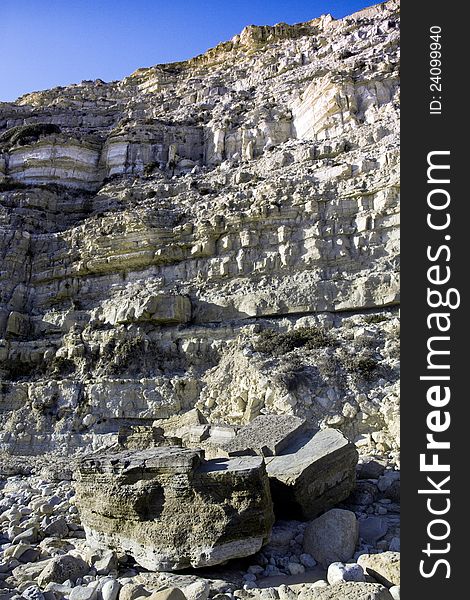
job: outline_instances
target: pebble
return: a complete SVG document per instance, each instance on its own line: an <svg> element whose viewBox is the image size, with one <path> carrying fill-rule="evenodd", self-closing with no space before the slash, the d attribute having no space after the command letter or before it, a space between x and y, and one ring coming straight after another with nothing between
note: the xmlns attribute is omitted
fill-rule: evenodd
<svg viewBox="0 0 470 600"><path fill-rule="evenodd" d="M393 587L389 588L389 592L393 599L394 600L400 600L400 586L391 586Z"/></svg>
<svg viewBox="0 0 470 600"><path fill-rule="evenodd" d="M302 553L299 558L302 565L309 569L313 568L318 564L315 560L311 555L307 553Z"/></svg>
<svg viewBox="0 0 470 600"><path fill-rule="evenodd" d="M37 536L37 531L33 526L17 534L13 539L13 544L17 544L21 542L26 543L36 543L38 535Z"/></svg>
<svg viewBox="0 0 470 600"><path fill-rule="evenodd" d="M280 571L278 567L276 566L269 564L271 565L267 565L264 572L264 576L268 577L280 575Z"/></svg>
<svg viewBox="0 0 470 600"><path fill-rule="evenodd" d="M382 492L384 492L396 481L400 479L400 473L397 471L386 471L378 480L377 485L378 489Z"/></svg>
<svg viewBox="0 0 470 600"><path fill-rule="evenodd" d="M47 537L55 537L62 538L66 536L69 531L65 517L60 517L53 521L43 529L44 532Z"/></svg>
<svg viewBox="0 0 470 600"><path fill-rule="evenodd" d="M289 562L287 566L287 568L289 572L292 576L303 574L305 572L305 568L302 564L294 562Z"/></svg>
<svg viewBox="0 0 470 600"><path fill-rule="evenodd" d="M261 574L264 570L264 569L262 566L258 565L253 565L248 568L248 573L253 573L251 574L257 575Z"/></svg>
<svg viewBox="0 0 470 600"><path fill-rule="evenodd" d="M400 552L400 539L397 537L393 537L390 542L389 545L389 550L395 552Z"/></svg>
<svg viewBox="0 0 470 600"><path fill-rule="evenodd" d="M121 586L117 580L112 579L105 582L101 589L101 594L102 600L115 600L118 596Z"/></svg>
<svg viewBox="0 0 470 600"><path fill-rule="evenodd" d="M38 586L33 585L28 587L22 591L22 597L26 599L27 600L45 600L43 592L40 590Z"/></svg>
<svg viewBox="0 0 470 600"><path fill-rule="evenodd" d="M359 522L359 534L362 539L367 543L374 544L387 533L388 527L386 522L383 518L376 516L371 516Z"/></svg>
<svg viewBox="0 0 470 600"><path fill-rule="evenodd" d="M39 558L41 554L40 550L36 548L31 548L27 550L21 555L20 560L23 563L29 563L36 562Z"/></svg>
<svg viewBox="0 0 470 600"><path fill-rule="evenodd" d="M106 552L99 560L94 563L94 568L96 569L96 573L100 575L107 575L109 572L117 569L117 565L118 563L116 555L114 552Z"/></svg>

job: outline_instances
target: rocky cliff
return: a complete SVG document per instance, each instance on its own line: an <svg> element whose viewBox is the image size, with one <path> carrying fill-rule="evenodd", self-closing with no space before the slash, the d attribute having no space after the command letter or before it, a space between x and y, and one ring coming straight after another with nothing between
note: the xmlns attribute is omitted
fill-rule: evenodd
<svg viewBox="0 0 470 600"><path fill-rule="evenodd" d="M298 25L250 26L230 40L189 61L140 69L120 82L89 81L23 96L14 103L0 103L0 243L1 265L0 326L0 449L17 455L97 447L115 441L122 426L150 424L197 407L209 422L242 425L265 413L297 415L316 427L334 426L362 449L398 459L398 294L399 6L392 0L337 21L328 15Z"/></svg>

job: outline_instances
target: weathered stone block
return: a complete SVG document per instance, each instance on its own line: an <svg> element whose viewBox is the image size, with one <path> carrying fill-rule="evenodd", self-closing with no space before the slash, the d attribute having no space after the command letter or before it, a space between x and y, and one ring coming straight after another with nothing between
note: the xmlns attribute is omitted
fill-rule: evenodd
<svg viewBox="0 0 470 600"><path fill-rule="evenodd" d="M77 476L77 493L78 505L89 544L94 547L112 549L132 555L139 564L151 570L175 570L219 564L231 559L255 554L268 540L274 519L268 479L262 457L248 457L204 461L200 451L167 446L139 452L126 451L115 454L90 455L81 462Z"/></svg>
<svg viewBox="0 0 470 600"><path fill-rule="evenodd" d="M266 467L270 480L274 503L278 514L299 511L304 518L310 519L334 506L349 496L355 485L355 468L358 458L358 454L354 446L336 429L325 429L313 434L295 439L291 446L285 448L280 456L268 457L266 461Z"/></svg>
<svg viewBox="0 0 470 600"><path fill-rule="evenodd" d="M296 438L305 430L305 420L291 415L263 415L257 417L253 421L242 428L233 439L221 446L222 453L227 456L237 456L255 454L263 456L273 456L278 454L288 446Z"/></svg>

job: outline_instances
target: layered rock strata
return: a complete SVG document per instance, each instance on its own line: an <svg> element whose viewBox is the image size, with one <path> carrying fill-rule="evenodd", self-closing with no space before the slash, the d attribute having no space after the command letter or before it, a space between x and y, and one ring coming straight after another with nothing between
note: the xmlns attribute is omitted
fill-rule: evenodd
<svg viewBox="0 0 470 600"><path fill-rule="evenodd" d="M200 452L176 447L164 447L145 450L92 455L80 463L77 479L77 501L88 542L92 548L111 549L130 554L142 566L151 570L168 571L219 564L231 559L255 554L268 540L274 519L268 481L262 457L245 457L204 461Z"/></svg>
<svg viewBox="0 0 470 600"><path fill-rule="evenodd" d="M364 451L388 455L398 461L398 400L399 110L399 5L392 0L337 21L326 15L303 24L245 28L240 35L189 61L141 69L119 82L92 81L30 94L13 103L0 103L0 450L15 454L64 453L116 442L119 429L138 422L143 426L198 408L209 422L241 426L266 413L296 415L315 427L337 427Z"/></svg>

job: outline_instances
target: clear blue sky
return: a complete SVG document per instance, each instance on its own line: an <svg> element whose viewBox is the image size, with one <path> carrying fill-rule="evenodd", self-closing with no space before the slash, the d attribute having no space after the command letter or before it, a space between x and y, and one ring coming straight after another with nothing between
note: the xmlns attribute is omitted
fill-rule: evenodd
<svg viewBox="0 0 470 600"><path fill-rule="evenodd" d="M122 78L140 67L186 59L201 53L220 42L231 38L249 24L274 24L280 22L292 23L309 20L327 12L338 18L375 3L374 0L212 0L205 1L188 0L0 0L0 101L12 101L24 93L97 78L109 81Z"/></svg>

